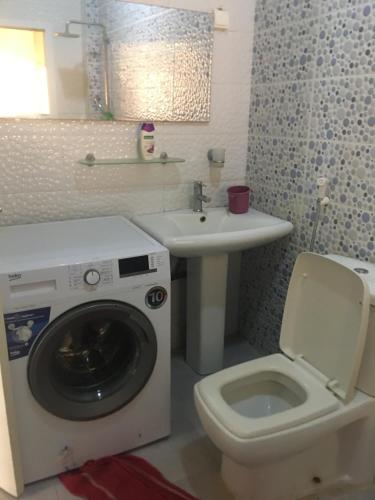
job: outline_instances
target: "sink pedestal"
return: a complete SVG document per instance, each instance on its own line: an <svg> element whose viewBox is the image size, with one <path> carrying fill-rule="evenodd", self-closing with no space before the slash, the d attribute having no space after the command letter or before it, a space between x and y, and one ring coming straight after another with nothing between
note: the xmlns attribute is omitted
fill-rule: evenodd
<svg viewBox="0 0 375 500"><path fill-rule="evenodd" d="M187 363L197 372L203 375L215 372L222 369L223 363L225 318L228 259L228 254L188 258L187 264Z"/></svg>
<svg viewBox="0 0 375 500"><path fill-rule="evenodd" d="M194 370L201 374L208 374L222 369L224 345L225 316L226 304L229 310L227 325L232 326L227 330L232 330L238 319L238 281L230 279L229 286L236 289L235 293L230 292L230 300L226 303L226 295L228 268L228 255L272 242L290 233L293 227L291 223L258 211L252 208L249 212L237 215L230 213L226 207L208 208L204 213L195 213L189 209L155 214L147 214L134 217L134 222L169 249L172 256L188 258L187 283L188 292L187 309L187 361ZM229 274L233 275L231 259L229 259ZM235 267L239 271L239 264Z"/></svg>

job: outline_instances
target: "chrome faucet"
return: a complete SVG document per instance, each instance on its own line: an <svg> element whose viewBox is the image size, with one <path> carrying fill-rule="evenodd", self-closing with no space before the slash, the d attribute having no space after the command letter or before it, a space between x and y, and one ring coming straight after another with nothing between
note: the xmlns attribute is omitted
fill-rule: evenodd
<svg viewBox="0 0 375 500"><path fill-rule="evenodd" d="M194 181L194 185L193 206L193 212L203 212L203 209L202 202L209 203L211 200L211 198L203 194L203 187L205 187L205 185L201 182L203 181Z"/></svg>

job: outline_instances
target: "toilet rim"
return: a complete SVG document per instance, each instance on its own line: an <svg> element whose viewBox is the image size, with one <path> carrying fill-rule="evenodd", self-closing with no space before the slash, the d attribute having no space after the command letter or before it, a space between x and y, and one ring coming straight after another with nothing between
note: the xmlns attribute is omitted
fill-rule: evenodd
<svg viewBox="0 0 375 500"><path fill-rule="evenodd" d="M276 433L316 419L334 411L339 408L341 402L325 387L324 383L301 366L296 361L292 361L282 354L275 354L237 365L207 377L195 385L195 392L202 411L205 411L230 434L239 439L251 439ZM278 375L286 378L280 383L289 389L288 380L302 389L306 395L305 400L292 408L270 415L258 418L245 416L232 409L223 396L222 389L229 384L248 378L250 384L252 380L256 383L262 374L266 374L267 380L280 382Z"/></svg>
<svg viewBox="0 0 375 500"><path fill-rule="evenodd" d="M224 456L228 456L237 463L247 466L255 466L275 460L279 460L312 446L321 438L335 432L352 423L361 420L366 421L368 417L375 415L375 399L357 390L351 402L347 404L340 402L338 409L311 421L306 422L291 428L287 428L275 433L251 438L242 438L232 434L221 424L202 401L199 393L195 390L194 392L196 407L204 429L211 440L217 446Z"/></svg>

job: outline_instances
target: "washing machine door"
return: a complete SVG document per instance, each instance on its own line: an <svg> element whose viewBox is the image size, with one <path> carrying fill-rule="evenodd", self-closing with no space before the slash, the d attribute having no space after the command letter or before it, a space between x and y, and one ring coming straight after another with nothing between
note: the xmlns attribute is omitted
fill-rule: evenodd
<svg viewBox="0 0 375 500"><path fill-rule="evenodd" d="M49 412L64 419L75 420L89 420L98 418L114 412L134 399L146 384L152 373L157 355L157 343L154 328L145 315L136 308L125 303L113 301L98 301L83 304L64 313L48 326L34 344L29 356L28 371L29 386L35 398L41 406Z"/></svg>

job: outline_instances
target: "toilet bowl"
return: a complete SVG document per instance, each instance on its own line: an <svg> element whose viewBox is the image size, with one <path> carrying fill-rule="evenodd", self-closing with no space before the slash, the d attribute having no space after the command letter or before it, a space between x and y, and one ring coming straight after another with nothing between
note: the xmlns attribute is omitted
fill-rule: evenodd
<svg viewBox="0 0 375 500"><path fill-rule="evenodd" d="M211 439L222 452L222 476L228 487L239 500L294 500L339 483L359 483L371 481L375 472L375 365L372 361L375 357L375 323L370 302L375 303L375 266L352 259L304 253L298 257L292 274L285 306L280 339L281 354L275 354L237 365L209 376L196 384L194 391L196 407L203 427ZM368 349L372 349L373 356L369 356Z"/></svg>

